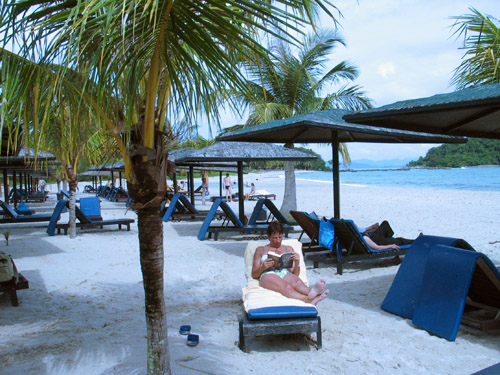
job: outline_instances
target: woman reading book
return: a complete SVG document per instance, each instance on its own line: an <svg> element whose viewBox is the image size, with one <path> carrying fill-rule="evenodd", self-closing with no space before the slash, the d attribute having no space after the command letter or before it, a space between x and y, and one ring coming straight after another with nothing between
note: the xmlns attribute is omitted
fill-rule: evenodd
<svg viewBox="0 0 500 375"><path fill-rule="evenodd" d="M300 258L299 254L295 253L292 247L283 245L282 244L284 229L282 224L277 221L270 223L267 229L267 235L270 243L262 247L257 248L254 257L252 271L252 277L259 280L260 286L280 293L287 297L301 300L308 303L316 304L327 296L329 291L325 290L326 284L324 279L319 280L314 286L309 287L299 278L300 268ZM282 254L287 254L290 253L291 264L287 264L286 260L283 259L284 267L276 267L277 263L276 256L283 258Z"/></svg>

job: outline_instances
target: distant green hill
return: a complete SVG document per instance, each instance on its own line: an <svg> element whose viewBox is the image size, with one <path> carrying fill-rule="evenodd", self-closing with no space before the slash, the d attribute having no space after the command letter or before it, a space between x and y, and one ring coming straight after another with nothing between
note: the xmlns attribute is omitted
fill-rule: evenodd
<svg viewBox="0 0 500 375"><path fill-rule="evenodd" d="M438 147L431 148L427 153L425 157L421 157L416 161L412 161L407 165L411 167L421 166L428 167L458 167L484 165L500 165L500 140L496 140L473 138L469 138L467 143L463 144L444 144Z"/></svg>

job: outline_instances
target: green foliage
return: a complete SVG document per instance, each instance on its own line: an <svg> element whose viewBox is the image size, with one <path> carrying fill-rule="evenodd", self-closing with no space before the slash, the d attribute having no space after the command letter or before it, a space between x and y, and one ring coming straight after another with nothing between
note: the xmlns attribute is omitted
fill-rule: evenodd
<svg viewBox="0 0 500 375"><path fill-rule="evenodd" d="M477 84L488 84L500 82L500 21L494 17L482 14L474 8L470 8L471 14L454 17L456 20L453 26L455 30L454 34L458 37L464 36L464 45L465 53L461 63L455 71L452 79L452 83L457 85L458 88L462 88Z"/></svg>
<svg viewBox="0 0 500 375"><path fill-rule="evenodd" d="M469 138L468 142L464 144L446 144L436 147L430 149L425 157L421 157L416 161L410 162L408 166L413 167L417 166L432 167L456 167L486 165L500 165L500 140L493 140L473 138Z"/></svg>

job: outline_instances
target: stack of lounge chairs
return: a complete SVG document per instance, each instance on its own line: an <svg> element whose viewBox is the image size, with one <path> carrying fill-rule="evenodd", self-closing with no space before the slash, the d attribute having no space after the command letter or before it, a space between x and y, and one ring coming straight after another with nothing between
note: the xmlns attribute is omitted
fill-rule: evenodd
<svg viewBox="0 0 500 375"><path fill-rule="evenodd" d="M500 272L487 256L475 251L470 244L461 239L423 235L417 238L407 253L381 306L385 310L411 320L413 324L450 341L455 341L461 323L487 332L500 330Z"/></svg>

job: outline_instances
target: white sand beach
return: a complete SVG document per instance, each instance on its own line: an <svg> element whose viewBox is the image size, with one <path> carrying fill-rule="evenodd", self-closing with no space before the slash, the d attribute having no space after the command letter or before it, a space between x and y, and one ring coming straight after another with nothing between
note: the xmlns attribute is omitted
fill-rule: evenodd
<svg viewBox="0 0 500 375"><path fill-rule="evenodd" d="M322 319L323 349L317 350L302 336L271 336L248 340L249 354L238 350L238 314L242 312L241 292L245 284L243 258L246 241L223 235L220 241L196 239L202 221L164 223L165 272L168 333L173 374L412 374L470 374L500 362L500 333L489 334L464 326L460 327L456 341L447 341L415 326L408 320L383 311L380 306L398 269L391 259L345 265L343 275L337 275L335 266L321 266L315 270L308 261L308 280L326 279L330 294L318 307ZM9 247L0 234L0 249L12 255L19 270L29 280L30 289L18 291L20 306L11 307L8 295L0 294L0 375L126 374L141 375L146 373L146 331L144 315L144 297L138 252L137 223L133 224L130 232L113 227L78 232L76 240L60 234L50 238L45 232L47 223L0 224L0 233L10 232ZM341 217L352 219L362 226L388 219L398 236L413 238L420 233L463 238L477 250L486 254L496 265L500 265L500 243L489 244L500 239L500 192L494 192L355 186L341 185ZM333 212L332 182L314 183L298 178L297 183L298 209L331 217ZM284 182L280 172L245 175L245 181L277 195L276 206L281 206ZM124 203L113 203L102 199L102 214L105 219L123 217L136 218L135 212L127 211ZM193 347L186 346L186 337L178 333L179 325L191 324L193 333L200 334L200 345ZM28 205L38 213L49 212L55 204L55 187L51 185L52 193L48 203ZM245 202L245 210L248 216L256 202ZM230 204L237 211L238 202Z"/></svg>

